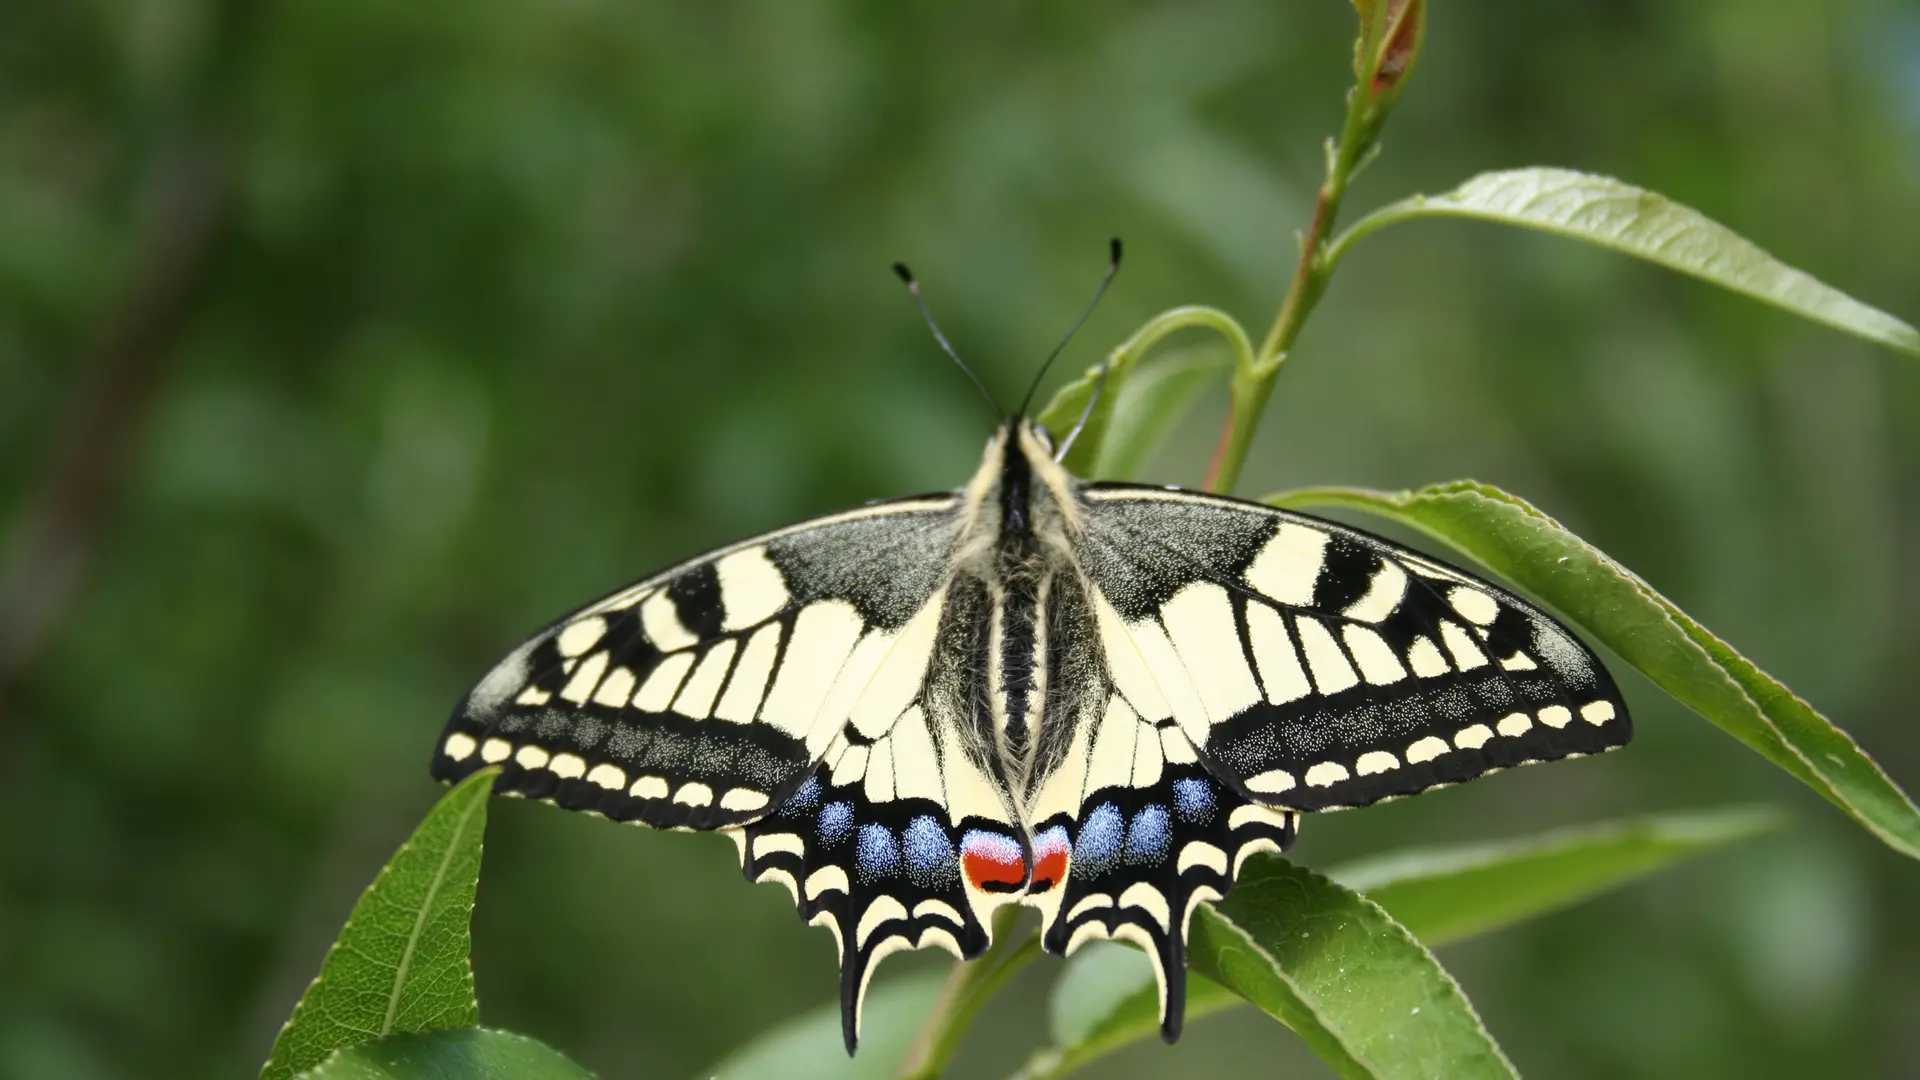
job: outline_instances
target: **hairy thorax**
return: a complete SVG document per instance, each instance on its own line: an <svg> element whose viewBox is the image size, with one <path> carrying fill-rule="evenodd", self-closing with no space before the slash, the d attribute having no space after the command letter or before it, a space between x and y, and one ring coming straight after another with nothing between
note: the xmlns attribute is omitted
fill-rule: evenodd
<svg viewBox="0 0 1920 1080"><path fill-rule="evenodd" d="M1053 459L1045 434L1023 421L992 442L968 491L962 520L960 575L973 578L983 600L975 616L983 621L974 634L985 693L971 709L982 748L1018 803L1024 803L1064 749L1072 718L1060 716L1061 687L1080 684L1087 659L1068 655L1082 636L1073 631L1086 620L1085 586L1072 555L1072 539L1077 528L1077 483Z"/></svg>

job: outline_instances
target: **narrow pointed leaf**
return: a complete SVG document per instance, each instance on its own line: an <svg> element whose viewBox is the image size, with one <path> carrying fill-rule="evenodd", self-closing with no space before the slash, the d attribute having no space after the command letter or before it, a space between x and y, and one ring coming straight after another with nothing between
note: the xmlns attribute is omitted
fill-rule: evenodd
<svg viewBox="0 0 1920 1080"><path fill-rule="evenodd" d="M1341 1076L1394 1080L1443 1076L1460 1080L1518 1076L1461 991L1426 948L1375 903L1317 873L1276 856L1257 856L1247 862L1231 895L1211 908L1198 908L1191 923L1191 966L1291 1027Z"/></svg>
<svg viewBox="0 0 1920 1080"><path fill-rule="evenodd" d="M1773 828L1781 819L1767 809L1734 808L1623 820L1488 844L1404 850L1335 869L1330 877L1375 902L1429 947L1509 926L1604 892L1684 859ZM1134 948L1099 942L1074 955L1053 990L1050 1004L1053 1046L1035 1055L1019 1075L1026 1080L1061 1076L1126 1045L1158 1035L1157 996L1149 963ZM1196 971L1188 975L1189 1021L1242 1003L1242 999ZM1300 1022L1322 1043L1338 1041L1301 1004L1290 1023ZM1335 1066L1345 1075L1371 1075L1357 1061Z"/></svg>
<svg viewBox="0 0 1920 1080"><path fill-rule="evenodd" d="M262 1073L263 1080L281 1080L323 1062L332 1052L397 1033L473 1027L479 1019L469 959L469 927L480 867L487 801L497 769L474 774L444 795L362 895L313 981L279 1034Z"/></svg>
<svg viewBox="0 0 1920 1080"><path fill-rule="evenodd" d="M593 1080L593 1075L548 1046L530 1038L503 1031L471 1028L455 1030L398 1034L334 1052L322 1064L298 1075L298 1080Z"/></svg>
<svg viewBox="0 0 1920 1080"><path fill-rule="evenodd" d="M1664 197L1612 178L1558 168L1536 167L1479 174L1443 196L1415 196L1382 208L1358 222L1331 245L1329 260L1337 262L1358 240L1388 225L1423 217L1466 217L1524 227L1577 239L1641 258L1766 302L1803 317L1919 357L1920 332L1902 320L1859 301L1782 262L1738 234L1697 211Z"/></svg>
<svg viewBox="0 0 1920 1080"><path fill-rule="evenodd" d="M1920 859L1920 811L1852 739L1800 698L1696 622L1636 576L1520 498L1488 485L1462 481L1409 492L1392 493L1346 488L1305 489L1273 496L1266 501L1284 507L1339 506L1366 511L1408 524L1450 544L1547 602L1683 703L1808 785L1898 852Z"/></svg>
<svg viewBox="0 0 1920 1080"><path fill-rule="evenodd" d="M883 1080L894 1077L946 981L942 972L927 972L895 978L870 990L863 1009L859 1053L849 1059L842 1036L840 1005L836 999L767 1031L701 1075L718 1080Z"/></svg>
<svg viewBox="0 0 1920 1080"><path fill-rule="evenodd" d="M1569 829L1516 840L1387 854L1330 870L1331 878L1368 896L1431 948L1562 908L1654 872L1680 860L1771 830L1782 821L1778 814L1765 809L1735 808L1701 812L1670 814Z"/></svg>

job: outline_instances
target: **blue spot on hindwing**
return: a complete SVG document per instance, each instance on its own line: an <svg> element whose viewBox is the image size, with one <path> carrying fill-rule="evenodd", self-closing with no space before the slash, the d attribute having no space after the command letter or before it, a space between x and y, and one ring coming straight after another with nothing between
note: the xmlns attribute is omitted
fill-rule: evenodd
<svg viewBox="0 0 1920 1080"><path fill-rule="evenodd" d="M818 805L822 786L818 775L811 777L791 794L781 807L779 813L783 816L796 816Z"/></svg>
<svg viewBox="0 0 1920 1080"><path fill-rule="evenodd" d="M1184 823L1206 823L1212 819L1216 802L1212 784L1204 779L1192 778L1176 779L1172 784L1176 813Z"/></svg>
<svg viewBox="0 0 1920 1080"><path fill-rule="evenodd" d="M862 882L870 882L878 878L889 876L896 871L900 858L899 844L891 830L879 823L860 826L855 855L855 865Z"/></svg>
<svg viewBox="0 0 1920 1080"><path fill-rule="evenodd" d="M1112 803L1103 803L1087 814L1081 825L1073 849L1073 857L1076 864L1089 874L1098 874L1110 867L1119 855L1123 837L1124 820L1118 808Z"/></svg>
<svg viewBox="0 0 1920 1080"><path fill-rule="evenodd" d="M1125 859L1130 864L1146 864L1164 862L1171 842L1170 816L1165 806L1148 805L1136 814L1127 832L1125 851Z"/></svg>
<svg viewBox="0 0 1920 1080"><path fill-rule="evenodd" d="M1056 825L1034 834L1032 845L1036 860L1056 852L1065 853L1071 851L1071 843L1066 826Z"/></svg>
<svg viewBox="0 0 1920 1080"><path fill-rule="evenodd" d="M849 802L842 801L829 804L820 811L818 818L818 828L822 844L827 847L834 847L844 840L852 828L853 818L853 805Z"/></svg>
<svg viewBox="0 0 1920 1080"><path fill-rule="evenodd" d="M918 886L931 889L953 884L957 881L959 868L958 855L945 826L929 814L914 817L903 832L902 838L909 878Z"/></svg>

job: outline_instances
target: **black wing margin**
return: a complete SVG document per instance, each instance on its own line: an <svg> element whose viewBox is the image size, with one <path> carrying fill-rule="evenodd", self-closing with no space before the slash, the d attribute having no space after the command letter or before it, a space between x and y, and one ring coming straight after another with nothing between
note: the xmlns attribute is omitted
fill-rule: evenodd
<svg viewBox="0 0 1920 1080"><path fill-rule="evenodd" d="M836 678L864 636L897 632L943 582L953 542L956 496L945 494L885 502L798 525L720 549L649 576L555 622L508 654L456 707L434 750L433 776L453 782L488 764L502 767L494 790L658 827L708 829L741 825L764 816L800 785L840 731L841 722L817 722L838 690Z"/></svg>
<svg viewBox="0 0 1920 1080"><path fill-rule="evenodd" d="M1468 780L1498 769L1613 750L1632 737L1627 707L1603 665L1576 636L1534 605L1481 578L1381 538L1328 521L1229 498L1134 485L1096 484L1083 488L1081 561L1111 654L1121 636L1135 648L1164 702L1133 703L1145 716L1170 715L1188 735L1209 767L1244 794L1269 805L1310 812L1358 806Z"/></svg>

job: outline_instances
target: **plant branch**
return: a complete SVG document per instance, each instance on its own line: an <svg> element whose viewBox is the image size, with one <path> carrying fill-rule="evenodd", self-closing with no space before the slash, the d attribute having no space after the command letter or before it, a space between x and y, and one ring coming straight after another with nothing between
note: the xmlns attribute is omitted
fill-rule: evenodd
<svg viewBox="0 0 1920 1080"><path fill-rule="evenodd" d="M1301 248L1295 272L1274 322L1252 362L1236 370L1230 388L1229 411L1203 485L1209 491L1230 491L1235 485L1276 379L1306 320L1322 296L1338 260L1328 243L1350 183L1378 151L1378 135L1417 61L1424 33L1426 0L1391 0L1381 4L1361 4L1362 30L1355 52L1355 83L1347 95L1347 112L1340 137L1326 146L1326 171Z"/></svg>
<svg viewBox="0 0 1920 1080"><path fill-rule="evenodd" d="M1353 175L1373 143L1366 133L1373 104L1358 86L1349 95L1346 121L1339 141L1328 145L1326 177L1317 195L1314 212L1304 238L1294 275L1274 322L1250 364L1237 368L1231 383L1228 418L1224 424L1203 487L1211 491L1229 491L1235 485L1276 378L1304 324L1324 292L1334 265L1327 257L1327 243Z"/></svg>
<svg viewBox="0 0 1920 1080"><path fill-rule="evenodd" d="M57 629L81 583L141 429L201 286L228 200L229 179L224 156L207 145L190 140L159 168L153 213L138 251L125 297L109 319L82 386L34 496L21 513L0 562L0 717L14 687Z"/></svg>
<svg viewBox="0 0 1920 1080"><path fill-rule="evenodd" d="M985 954L972 961L956 961L952 972L896 1075L902 1080L933 1080L941 1075L979 1012L1005 982L1040 954L1039 934L1016 935L1011 931L1021 909L1012 903L999 909L994 918L994 943Z"/></svg>

